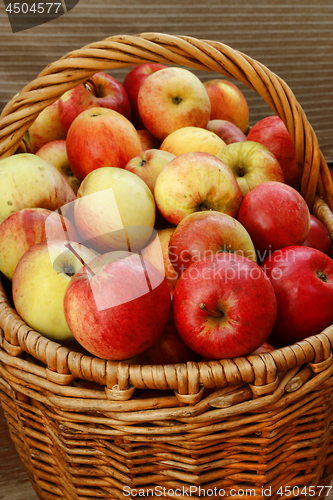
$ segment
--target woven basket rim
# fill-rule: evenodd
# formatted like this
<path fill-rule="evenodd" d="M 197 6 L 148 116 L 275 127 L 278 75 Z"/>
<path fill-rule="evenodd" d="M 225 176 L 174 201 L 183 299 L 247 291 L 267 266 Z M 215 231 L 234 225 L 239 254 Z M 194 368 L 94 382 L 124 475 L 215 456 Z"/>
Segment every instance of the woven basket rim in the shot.
<path fill-rule="evenodd" d="M 135 36 L 120 35 L 110 37 L 70 52 L 48 66 L 16 96 L 5 106 L 0 117 L 0 159 L 14 153 L 23 135 L 42 109 L 56 100 L 60 95 L 99 71 L 131 66 L 147 62 L 157 62 L 213 71 L 238 80 L 259 93 L 272 109 L 284 122 L 295 144 L 299 163 L 304 165 L 301 192 L 311 210 L 327 227 L 333 240 L 333 185 L 327 164 L 320 150 L 316 136 L 296 98 L 286 83 L 262 64 L 223 43 L 183 36 L 176 36 L 158 33 L 142 33 Z M 63 384 L 73 376 L 101 381 L 111 388 L 121 380 L 122 387 L 146 385 L 149 389 L 149 379 L 159 378 L 158 385 L 163 389 L 171 388 L 169 380 L 176 380 L 176 386 L 182 377 L 188 385 L 192 377 L 204 387 L 212 385 L 219 387 L 222 380 L 228 385 L 240 383 L 271 383 L 278 373 L 304 363 L 322 363 L 330 357 L 333 343 L 333 326 L 316 335 L 296 344 L 266 353 L 212 362 L 189 362 L 185 365 L 142 365 L 140 370 L 123 362 L 108 361 L 74 352 L 43 336 L 26 325 L 10 305 L 0 280 L 0 326 L 3 330 L 2 349 L 13 357 L 24 351 L 45 364 L 48 371 L 63 376 L 56 380 Z"/>

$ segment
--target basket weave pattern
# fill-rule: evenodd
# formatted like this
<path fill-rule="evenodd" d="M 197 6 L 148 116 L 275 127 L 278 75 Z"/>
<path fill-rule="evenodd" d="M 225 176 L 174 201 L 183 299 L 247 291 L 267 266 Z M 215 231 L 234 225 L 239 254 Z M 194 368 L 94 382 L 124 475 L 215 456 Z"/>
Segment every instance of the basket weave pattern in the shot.
<path fill-rule="evenodd" d="M 135 366 L 103 360 L 72 351 L 39 335 L 26 325 L 11 306 L 9 292 L 0 285 L 0 394 L 11 434 L 40 499 L 54 500 L 60 498 L 74 500 L 130 498 L 123 488 L 142 490 L 166 487 L 163 498 L 175 498 L 167 489 L 181 491 L 177 498 L 189 498 L 183 489 L 192 487 L 191 496 L 199 497 L 199 487 L 208 490 L 221 489 L 239 491 L 233 498 L 244 498 L 240 490 L 254 489 L 256 498 L 307 498 L 296 488 L 309 485 L 329 485 L 333 472 L 332 413 L 333 365 L 332 361 L 333 327 L 294 345 L 263 354 L 227 360 L 159 366 Z M 47 67 L 6 106 L 0 118 L 0 153 L 2 158 L 14 153 L 23 135 L 40 111 L 67 91 L 97 72 L 147 62 L 157 62 L 213 71 L 238 80 L 259 93 L 286 125 L 295 144 L 298 162 L 303 166 L 301 191 L 311 210 L 325 224 L 333 239 L 333 187 L 328 167 L 319 148 L 317 138 L 302 109 L 287 84 L 261 64 L 221 43 L 152 33 L 136 36 L 114 36 L 72 52 Z M 293 496 L 276 492 L 281 485 L 295 487 Z M 315 498 L 324 498 L 328 490 L 317 488 Z"/>

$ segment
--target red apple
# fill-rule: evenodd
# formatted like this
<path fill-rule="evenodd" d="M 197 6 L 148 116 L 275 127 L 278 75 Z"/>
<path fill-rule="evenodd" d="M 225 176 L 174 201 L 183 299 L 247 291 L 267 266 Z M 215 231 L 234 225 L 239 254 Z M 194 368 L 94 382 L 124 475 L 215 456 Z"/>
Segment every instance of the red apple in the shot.
<path fill-rule="evenodd" d="M 248 233 L 242 225 L 234 218 L 220 212 L 212 211 L 201 211 L 188 215 L 178 224 L 170 238 L 168 250 L 169 254 L 169 259 L 178 275 L 180 275 L 194 262 L 206 257 L 209 257 L 219 252 L 233 252 L 246 257 L 250 258 L 256 262 L 256 252 L 250 237 Z"/>
<path fill-rule="evenodd" d="M 279 163 L 276 158 L 264 145 L 251 141 L 242 141 L 228 145 L 220 151 L 217 155 L 223 162 L 229 166 L 235 175 L 243 196 L 260 184 L 267 181 L 271 181 L 284 182 L 283 172 Z"/>
<path fill-rule="evenodd" d="M 226 213 L 232 217 L 236 217 L 243 198 L 235 176 L 229 167 L 214 155 L 202 152 L 193 152 L 180 155 L 167 164 L 157 178 L 154 191 L 156 204 L 163 217 L 172 224 L 177 225 L 186 215 L 199 211 L 213 210 Z"/>
<path fill-rule="evenodd" d="M 132 113 L 132 122 L 137 129 L 141 129 L 145 127 L 144 126 L 140 114 L 138 107 L 138 97 L 139 91 L 143 83 L 149 75 L 159 70 L 166 68 L 168 66 L 158 63 L 145 63 L 136 66 L 129 71 L 125 77 L 123 82 L 123 86 L 127 93 L 130 101 Z"/>
<path fill-rule="evenodd" d="M 255 351 L 251 352 L 251 355 L 254 355 L 262 353 L 269 352 L 276 349 L 269 343 L 266 341 L 257 349 Z"/>
<path fill-rule="evenodd" d="M 155 72 L 148 76 L 141 86 L 138 96 L 138 108 L 145 128 L 149 130 L 158 140 L 163 141 L 165 137 L 179 128 L 191 126 L 205 128 L 209 120 L 211 106 L 209 98 L 204 86 L 197 76 L 189 70 L 178 67 L 169 67 Z"/>
<path fill-rule="evenodd" d="M 66 133 L 60 121 L 58 110 L 58 100 L 52 104 L 43 109 L 39 114 L 34 122 L 25 133 L 23 138 L 18 148 L 21 153 L 35 153 L 43 146 L 49 142 L 56 140 L 64 140 L 66 137 Z"/>
<path fill-rule="evenodd" d="M 164 274 L 172 295 L 178 279 L 178 275 L 170 261 L 168 252 L 170 239 L 175 230 L 174 226 L 173 228 L 166 228 L 157 230 L 155 238 L 151 239 L 148 245 L 141 251 L 143 258 L 150 262 L 163 274 Z"/>
<path fill-rule="evenodd" d="M 230 122 L 230 121 L 218 119 L 214 119 L 209 121 L 206 128 L 213 132 L 217 135 L 228 145 L 236 142 L 245 141 L 247 137 L 235 124 Z"/>
<path fill-rule="evenodd" d="M 131 120 L 131 110 L 129 98 L 122 84 L 105 72 L 99 72 L 92 76 L 84 83 L 80 84 L 62 95 L 58 101 L 58 108 L 60 121 L 65 131 L 68 132 L 70 126 L 75 118 L 82 112 L 90 108 L 102 107 L 114 110 Z"/>
<path fill-rule="evenodd" d="M 238 221 L 243 225 L 250 235 L 258 254 L 259 260 L 262 261 L 270 253 L 283 247 L 294 245 L 301 245 L 308 235 L 310 228 L 310 215 L 308 207 L 301 195 L 294 188 L 282 183 L 269 181 L 259 185 L 247 194 L 244 198 L 238 213 Z"/>
<path fill-rule="evenodd" d="M 27 250 L 36 244 L 47 241 L 58 240 L 68 240 L 79 242 L 79 236 L 73 224 L 66 218 L 57 213 L 47 209 L 41 208 L 26 208 L 17 211 L 7 217 L 0 225 L 0 270 L 8 279 L 12 280 L 14 272 L 20 259 Z"/>
<path fill-rule="evenodd" d="M 248 140 L 258 142 L 266 146 L 276 157 L 280 164 L 284 174 L 285 183 L 296 188 L 300 183 L 302 175 L 302 165 L 297 164 L 295 148 L 290 135 L 282 119 L 277 116 L 269 116 L 257 122 L 250 130 L 247 137 Z"/>
<path fill-rule="evenodd" d="M 139 255 L 126 252 L 113 252 L 99 256 L 88 264 L 94 275 L 90 274 L 86 267 L 74 275 L 67 288 L 64 300 L 64 306 L 65 316 L 70 329 L 76 339 L 88 352 L 103 359 L 116 360 L 123 360 L 140 354 L 157 342 L 163 332 L 170 315 L 171 304 L 170 293 L 165 279 L 153 265 L 143 259 Z"/>
<path fill-rule="evenodd" d="M 184 341 L 191 349 L 206 358 L 211 359 L 231 358 L 246 355 L 258 348 L 266 341 L 273 327 L 276 315 L 276 302 L 273 287 L 265 274 L 255 262 L 241 255 L 221 253 L 194 263 L 181 276 L 176 285 L 173 302 L 173 311 L 176 328 Z"/>
<path fill-rule="evenodd" d="M 311 221 L 310 230 L 307 238 L 303 241 L 302 245 L 310 247 L 315 248 L 332 257 L 332 241 L 328 232 L 326 228 L 322 222 L 312 214 L 310 215 Z"/>
<path fill-rule="evenodd" d="M 140 139 L 143 151 L 145 151 L 151 149 L 159 149 L 160 145 L 160 141 L 159 141 L 146 129 L 138 129 L 137 131 Z"/>
<path fill-rule="evenodd" d="M 80 184 L 77 178 L 74 176 L 69 164 L 66 145 L 66 140 L 58 140 L 49 142 L 40 148 L 35 154 L 52 164 L 66 179 L 69 184 L 72 188 L 75 194 L 77 193 Z"/>
<path fill-rule="evenodd" d="M 296 343 L 307 337 L 318 334 L 333 323 L 333 260 L 321 251 L 313 248 L 301 246 L 291 246 L 278 250 L 265 259 L 261 266 L 273 285 L 277 302 L 277 315 L 275 324 L 268 341 L 279 347 Z"/>
<path fill-rule="evenodd" d="M 141 142 L 137 132 L 131 122 L 122 115 L 113 110 L 105 108 L 93 108 L 82 112 L 73 122 L 68 132 L 66 142 L 69 163 L 74 175 L 80 182 L 92 171 L 102 167 L 112 167 L 123 168 L 129 160 L 142 152 Z"/>
<path fill-rule="evenodd" d="M 210 120 L 220 119 L 229 121 L 236 125 L 243 133 L 246 133 L 248 127 L 249 115 L 248 105 L 244 95 L 236 85 L 224 79 L 215 78 L 204 82 L 204 85 L 208 94 L 211 104 L 211 109 Z"/>
<path fill-rule="evenodd" d="M 129 160 L 125 166 L 124 169 L 129 171 L 140 177 L 141 179 L 145 181 L 152 193 L 154 193 L 154 189 L 156 182 L 158 176 L 166 165 L 173 159 L 175 158 L 175 155 L 169 152 L 158 149 L 152 149 L 141 152 L 142 153 Z"/>
<path fill-rule="evenodd" d="M 159 365 L 185 363 L 189 361 L 198 361 L 202 358 L 187 346 L 178 333 L 172 318 L 170 318 L 164 330 L 162 335 L 155 344 L 141 354 L 128 360 L 127 363 L 131 365 Z"/>

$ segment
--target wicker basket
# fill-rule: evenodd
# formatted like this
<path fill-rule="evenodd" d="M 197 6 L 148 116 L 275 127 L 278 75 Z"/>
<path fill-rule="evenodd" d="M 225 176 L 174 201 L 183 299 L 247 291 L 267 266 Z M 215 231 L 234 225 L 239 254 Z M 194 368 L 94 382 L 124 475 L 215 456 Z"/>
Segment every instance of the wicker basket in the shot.
<path fill-rule="evenodd" d="M 332 359 L 333 327 L 294 345 L 263 354 L 219 361 L 159 366 L 132 366 L 91 357 L 68 349 L 34 332 L 19 318 L 2 286 L 0 292 L 0 394 L 11 435 L 39 498 L 46 500 L 64 499 L 78 500 L 135 498 L 146 492 L 164 498 L 209 497 L 213 498 L 254 496 L 258 498 L 325 498 L 333 472 L 332 413 L 333 367 Z M 333 187 L 328 167 L 319 149 L 316 137 L 293 93 L 283 81 L 261 64 L 221 43 L 146 32 L 138 36 L 114 36 L 70 53 L 48 67 L 4 108 L 0 122 L 0 155 L 4 157 L 14 153 L 24 133 L 42 109 L 54 101 L 63 93 L 97 72 L 147 62 L 158 62 L 213 71 L 238 80 L 256 91 L 284 121 L 295 143 L 298 161 L 303 167 L 301 191 L 311 210 L 326 226 L 333 238 Z"/>

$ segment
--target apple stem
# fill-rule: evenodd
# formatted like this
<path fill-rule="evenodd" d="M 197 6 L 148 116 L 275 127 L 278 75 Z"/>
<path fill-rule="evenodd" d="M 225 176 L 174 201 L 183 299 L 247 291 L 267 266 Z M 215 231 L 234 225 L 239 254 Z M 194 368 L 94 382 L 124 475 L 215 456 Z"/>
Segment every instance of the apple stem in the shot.
<path fill-rule="evenodd" d="M 64 246 L 69 249 L 77 258 L 92 276 L 95 276 L 95 274 L 90 267 L 86 264 L 84 260 L 75 250 L 71 244 L 70 239 L 69 241 L 68 231 L 65 223 L 65 219 L 62 213 L 61 206 L 58 210 L 60 217 L 61 222 L 66 238 L 67 242 Z"/>
<path fill-rule="evenodd" d="M 95 276 L 95 274 L 92 270 L 88 264 L 86 264 L 84 260 L 76 251 L 73 247 L 70 242 L 68 242 L 65 244 L 65 248 L 66 247 L 71 251 L 87 270 L 91 276 Z"/>
<path fill-rule="evenodd" d="M 213 316 L 218 317 L 220 317 L 224 315 L 225 314 L 221 311 L 215 311 L 207 308 L 205 304 L 206 303 L 200 303 L 199 308 L 200 306 L 200 309 L 208 313 Z"/>
<path fill-rule="evenodd" d="M 320 271 L 319 271 L 316 273 L 318 278 L 324 282 L 326 283 L 327 281 L 327 276 L 324 272 Z"/>
<path fill-rule="evenodd" d="M 245 174 L 245 173 L 244 169 L 243 164 L 239 163 L 237 166 L 237 168 L 238 172 L 237 172 L 239 177 L 243 177 Z"/>
<path fill-rule="evenodd" d="M 96 88 L 93 82 L 89 79 L 87 81 L 83 83 L 84 87 L 90 92 L 94 95 L 96 96 L 97 95 Z"/>

